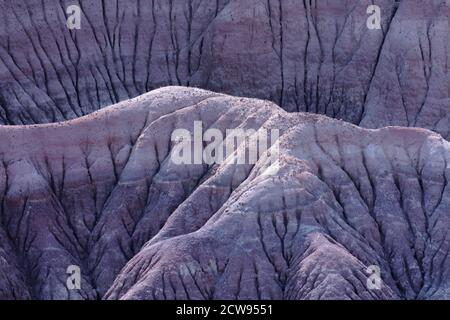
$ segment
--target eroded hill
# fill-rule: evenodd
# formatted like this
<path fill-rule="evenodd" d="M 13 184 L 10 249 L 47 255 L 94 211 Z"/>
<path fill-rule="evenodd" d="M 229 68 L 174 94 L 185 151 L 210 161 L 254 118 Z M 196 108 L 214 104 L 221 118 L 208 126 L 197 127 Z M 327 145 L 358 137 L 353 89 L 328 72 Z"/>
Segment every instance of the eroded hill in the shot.
<path fill-rule="evenodd" d="M 0 127 L 0 219 L 0 298 L 77 299 L 309 299 L 410 299 L 449 298 L 450 273 L 450 200 L 449 178 L 450 144 L 438 135 L 422 129 L 392 128 L 369 130 L 317 115 L 288 113 L 267 101 L 238 98 L 195 89 L 168 87 L 71 121 L 44 125 Z M 271 160 L 272 147 L 253 165 L 237 165 L 231 155 L 225 163 L 213 165 L 175 165 L 171 156 L 177 143 L 170 140 L 172 132 L 180 128 L 192 131 L 194 121 L 202 121 L 205 126 L 223 131 L 230 128 L 280 129 L 278 162 Z M 79 266 L 82 274 L 81 290 L 68 290 L 66 269 L 69 265 Z M 380 291 L 367 288 L 367 266 L 379 266 L 383 282 Z"/>
<path fill-rule="evenodd" d="M 297 0 L 126 0 L 77 1 L 82 11 L 80 31 L 66 28 L 66 9 L 74 1 L 38 0 L 0 0 L 0 122 L 6 124 L 24 124 L 45 123 L 74 118 L 166 85 L 194 86 L 240 96 L 269 99 L 289 111 L 305 111 L 323 114 L 370 128 L 379 128 L 389 125 L 421 127 L 433 130 L 448 138 L 450 127 L 449 75 L 448 71 L 449 49 L 449 1 L 341 0 L 337 1 Z M 381 30 L 367 29 L 367 8 L 375 3 L 381 10 Z"/>

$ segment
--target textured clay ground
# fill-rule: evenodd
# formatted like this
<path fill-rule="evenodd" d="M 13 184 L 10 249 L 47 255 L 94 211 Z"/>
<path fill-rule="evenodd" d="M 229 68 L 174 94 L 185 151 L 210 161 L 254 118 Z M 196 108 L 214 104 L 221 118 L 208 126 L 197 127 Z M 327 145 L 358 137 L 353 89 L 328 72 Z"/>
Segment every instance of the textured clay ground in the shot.
<path fill-rule="evenodd" d="M 68 30 L 66 9 L 73 0 L 0 0 L 0 261 L 0 299 L 450 299 L 450 149 L 449 0 L 376 0 L 381 9 L 381 30 L 370 30 L 366 27 L 368 0 L 80 0 L 81 30 Z M 224 133 L 229 129 L 280 130 L 280 138 L 252 165 L 235 165 L 236 153 L 224 163 L 212 165 L 175 165 L 172 156 L 179 144 L 170 140 L 174 129 L 193 130 L 195 120 Z M 81 267 L 81 290 L 68 290 L 66 269 L 72 264 Z M 369 266 L 379 266 L 382 279 L 381 290 L 371 290 L 367 284 Z"/>
<path fill-rule="evenodd" d="M 69 122 L 35 126 L 1 127 L 0 199 L 2 204 L 0 236 L 0 292 L 2 298 L 83 299 L 105 298 L 110 299 L 236 299 L 322 299 L 449 298 L 450 278 L 449 238 L 450 216 L 450 144 L 438 135 L 422 129 L 392 128 L 369 130 L 317 115 L 287 113 L 275 105 L 264 101 L 230 97 L 196 89 L 168 87 Z M 272 162 L 271 149 L 259 158 L 256 165 L 236 165 L 232 158 L 220 165 L 175 165 L 170 155 L 174 148 L 170 138 L 176 128 L 192 129 L 195 120 L 200 120 L 209 128 L 276 128 L 280 130 L 278 163 Z M 66 289 L 66 268 L 70 265 L 80 265 L 83 278 L 80 292 Z M 380 265 L 383 282 L 381 290 L 368 290 L 366 268 L 371 265 Z"/>

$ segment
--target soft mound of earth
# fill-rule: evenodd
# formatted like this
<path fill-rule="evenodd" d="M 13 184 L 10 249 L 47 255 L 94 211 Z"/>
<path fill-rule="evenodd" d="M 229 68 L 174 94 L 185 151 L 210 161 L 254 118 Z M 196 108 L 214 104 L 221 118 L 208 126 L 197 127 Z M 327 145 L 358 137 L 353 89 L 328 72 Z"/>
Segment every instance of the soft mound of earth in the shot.
<path fill-rule="evenodd" d="M 431 131 L 393 127 L 375 130 L 360 128 L 341 121 L 304 113 L 290 114 L 268 101 L 238 98 L 196 89 L 167 87 L 118 104 L 78 119 L 54 124 L 0 127 L 0 199 L 1 203 L 0 254 L 0 298 L 17 299 L 379 299 L 450 299 L 450 187 L 450 143 Z M 278 162 L 274 163 L 271 158 L 275 144 L 252 165 L 237 165 L 231 156 L 221 165 L 175 165 L 170 157 L 177 142 L 171 142 L 172 131 L 181 128 L 193 131 L 194 121 L 202 121 L 204 126 L 224 131 L 231 128 L 280 129 Z M 66 271 L 69 265 L 80 266 L 82 277 L 81 290 L 67 290 Z M 382 279 L 381 290 L 368 289 L 366 268 L 379 265 Z"/>
<path fill-rule="evenodd" d="M 272 100 L 287 111 L 304 111 L 323 114 L 369 128 L 379 128 L 390 125 L 427 128 L 439 133 L 445 138 L 450 138 L 449 59 L 450 8 L 447 0 L 376 0 L 320 0 L 94 0 L 59 0 L 0 0 L 0 124 L 36 124 L 72 119 L 166 85 L 193 86 L 234 95 Z M 66 28 L 66 7 L 77 3 L 82 10 L 80 31 Z M 366 24 L 368 7 L 375 3 L 381 8 L 381 30 L 369 30 Z"/>

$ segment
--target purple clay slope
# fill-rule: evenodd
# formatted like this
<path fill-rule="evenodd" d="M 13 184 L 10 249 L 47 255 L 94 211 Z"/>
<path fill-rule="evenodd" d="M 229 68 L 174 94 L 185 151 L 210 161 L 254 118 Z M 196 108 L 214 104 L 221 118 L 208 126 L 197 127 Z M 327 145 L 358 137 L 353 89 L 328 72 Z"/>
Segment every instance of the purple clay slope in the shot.
<path fill-rule="evenodd" d="M 366 25 L 368 7 L 375 3 L 371 0 L 129 0 L 13 0 L 0 0 L 0 124 L 32 124 L 53 122 L 76 118 L 102 108 L 167 85 L 193 86 L 234 95 L 271 100 L 288 111 L 304 111 L 323 114 L 369 128 L 379 128 L 390 125 L 428 128 L 439 133 L 446 139 L 450 138 L 449 62 L 450 6 L 446 0 L 376 0 L 376 4 L 381 8 L 381 30 L 369 30 Z M 80 31 L 66 28 L 66 7 L 77 3 L 82 11 Z"/>
<path fill-rule="evenodd" d="M 403 299 L 450 299 L 450 187 L 450 143 L 431 131 L 393 127 L 376 130 L 363 129 L 341 121 L 310 114 L 289 114 L 271 102 L 233 97 L 196 89 L 169 87 L 118 104 L 75 120 L 47 125 L 0 127 L 0 199 L 1 203 L 0 254 L 0 299 Z M 202 121 L 205 128 L 280 129 L 278 162 L 273 163 L 274 145 L 252 165 L 233 165 L 235 154 L 219 165 L 175 165 L 171 157 L 175 144 L 170 141 L 172 132 L 179 127 L 193 131 L 194 121 Z M 82 277 L 81 290 L 68 290 L 66 269 L 70 265 L 80 265 Z M 372 265 L 380 266 L 383 282 L 380 290 L 368 290 L 366 268 Z"/>

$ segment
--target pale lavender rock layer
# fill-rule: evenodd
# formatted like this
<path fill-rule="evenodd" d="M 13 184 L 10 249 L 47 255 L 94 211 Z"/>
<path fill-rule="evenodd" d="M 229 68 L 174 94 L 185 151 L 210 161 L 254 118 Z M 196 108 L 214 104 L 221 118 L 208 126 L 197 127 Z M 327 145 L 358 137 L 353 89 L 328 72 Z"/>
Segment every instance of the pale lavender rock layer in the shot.
<path fill-rule="evenodd" d="M 48 299 L 422 299 L 450 299 L 450 241 L 448 233 L 450 225 L 449 177 L 450 144 L 435 133 L 420 129 L 388 128 L 376 130 L 362 129 L 344 122 L 310 114 L 290 114 L 270 102 L 230 97 L 196 89 L 169 87 L 129 100 L 78 119 L 55 124 L 9 127 L 0 127 L 0 199 L 1 203 L 0 256 L 0 297 L 10 299 L 25 298 Z M 256 165 L 236 165 L 230 162 L 210 167 L 201 165 L 174 165 L 171 154 L 175 144 L 170 142 L 171 133 L 179 127 L 192 131 L 195 120 L 202 120 L 205 126 L 223 130 L 236 127 L 279 129 L 281 134 L 278 172 L 268 157 L 273 148 L 259 158 Z M 70 291 L 66 287 L 68 265 L 80 265 L 82 274 L 81 290 Z M 378 264 L 383 280 L 381 290 L 368 290 L 366 268 Z"/>
<path fill-rule="evenodd" d="M 0 0 L 0 122 L 7 124 L 24 124 L 43 123 L 74 118 L 165 85 L 195 86 L 240 96 L 270 99 L 288 111 L 306 111 L 324 114 L 370 128 L 378 128 L 390 125 L 422 127 L 436 131 L 448 139 L 450 135 L 450 113 L 448 60 L 449 56 L 449 1 L 439 0 L 375 1 L 381 7 L 382 30 L 370 30 L 366 27 L 367 9 L 374 1 L 344 0 L 321 1 L 301 0 L 216 0 L 100 0 L 96 1 L 18 0 Z M 66 7 L 78 2 L 83 12 L 81 30 L 69 31 L 66 27 Z"/>

